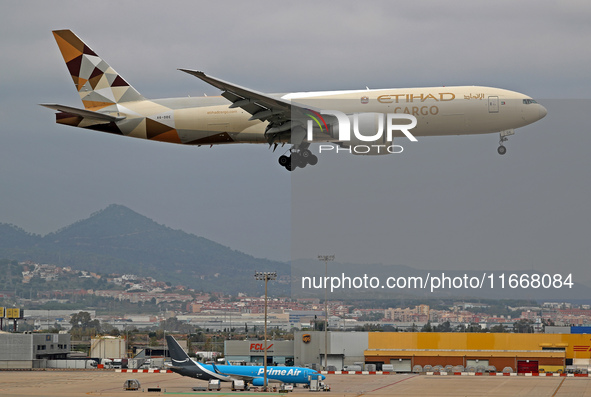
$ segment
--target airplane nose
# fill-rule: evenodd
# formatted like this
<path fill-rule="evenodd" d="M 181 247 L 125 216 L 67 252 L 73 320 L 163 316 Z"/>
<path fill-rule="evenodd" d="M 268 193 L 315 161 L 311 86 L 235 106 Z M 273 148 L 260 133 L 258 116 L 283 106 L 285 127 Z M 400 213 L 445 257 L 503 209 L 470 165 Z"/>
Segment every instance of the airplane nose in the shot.
<path fill-rule="evenodd" d="M 539 119 L 540 119 L 544 118 L 547 114 L 547 109 L 541 105 L 539 105 Z"/>

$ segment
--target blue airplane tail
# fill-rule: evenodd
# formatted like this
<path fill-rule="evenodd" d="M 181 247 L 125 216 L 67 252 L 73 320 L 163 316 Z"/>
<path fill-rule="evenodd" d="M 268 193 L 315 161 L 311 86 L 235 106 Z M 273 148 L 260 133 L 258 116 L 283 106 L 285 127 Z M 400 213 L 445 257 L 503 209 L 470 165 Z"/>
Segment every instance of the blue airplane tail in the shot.
<path fill-rule="evenodd" d="M 173 366 L 180 367 L 186 367 L 190 366 L 192 367 L 196 365 L 194 363 L 187 354 L 173 337 L 167 334 L 166 340 L 170 354 Z"/>

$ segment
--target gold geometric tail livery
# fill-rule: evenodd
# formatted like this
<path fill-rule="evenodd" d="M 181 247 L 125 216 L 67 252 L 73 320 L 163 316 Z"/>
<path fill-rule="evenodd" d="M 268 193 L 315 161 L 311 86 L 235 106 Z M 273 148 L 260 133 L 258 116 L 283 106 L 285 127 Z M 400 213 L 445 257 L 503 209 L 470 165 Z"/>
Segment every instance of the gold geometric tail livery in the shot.
<path fill-rule="evenodd" d="M 144 139 L 197 146 L 236 143 L 257 143 L 276 148 L 278 144 L 290 144 L 278 162 L 289 171 L 316 164 L 318 159 L 309 149 L 311 143 L 329 142 L 331 145 L 320 145 L 319 149 L 366 155 L 378 155 L 401 152 L 386 150 L 394 146 L 392 137 L 406 137 L 394 128 L 394 134 L 376 134 L 376 124 L 373 120 L 391 120 L 396 112 L 414 116 L 418 122 L 411 132 L 415 136 L 431 136 L 500 133 L 499 153 L 504 154 L 506 150 L 503 144 L 515 129 L 535 122 L 546 115 L 546 109 L 528 96 L 509 90 L 476 86 L 357 90 L 274 94 L 266 94 L 219 79 L 194 70 L 179 69 L 219 89 L 221 97 L 186 97 L 149 100 L 145 98 L 77 36 L 71 30 L 58 30 L 53 33 L 84 108 L 55 104 L 41 105 L 58 111 L 56 123 Z M 324 128 L 309 129 L 307 114 L 324 112 L 329 114 L 338 112 L 344 117 L 325 117 Z M 339 127 L 350 125 L 354 133 L 339 135 Z"/>
<path fill-rule="evenodd" d="M 53 32 L 56 41 L 85 108 L 94 110 L 98 110 L 117 103 L 144 100 L 142 96 L 132 87 L 112 68 L 70 30 L 60 30 Z"/>

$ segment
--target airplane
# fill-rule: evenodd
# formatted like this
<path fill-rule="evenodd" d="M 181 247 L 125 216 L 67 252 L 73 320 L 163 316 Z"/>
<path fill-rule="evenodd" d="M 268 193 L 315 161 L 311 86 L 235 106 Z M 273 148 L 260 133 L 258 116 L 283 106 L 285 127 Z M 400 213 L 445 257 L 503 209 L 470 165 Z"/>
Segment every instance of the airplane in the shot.
<path fill-rule="evenodd" d="M 383 133 L 377 145 L 367 145 L 367 139 L 356 134 L 349 140 L 343 140 L 340 134 L 338 119 L 322 111 L 328 109 L 346 114 L 352 124 L 360 122 L 354 118 L 356 113 L 375 115 L 399 114 L 416 117 L 416 125 L 412 130 L 413 137 L 499 133 L 498 154 L 506 154 L 504 143 L 515 129 L 535 122 L 546 116 L 547 110 L 530 97 L 517 92 L 491 87 L 471 86 L 377 89 L 266 94 L 225 81 L 196 70 L 179 69 L 221 90 L 221 96 L 154 99 L 146 99 L 77 36 L 70 30 L 55 30 L 53 34 L 85 108 L 54 104 L 40 104 L 56 111 L 56 123 L 132 137 L 178 144 L 208 146 L 237 143 L 267 144 L 275 150 L 279 144 L 291 146 L 279 159 L 279 164 L 290 171 L 318 163 L 318 158 L 309 149 L 311 143 L 328 142 L 336 148 L 348 149 L 351 154 L 380 155 L 397 152 L 389 150 L 395 137 L 404 137 L 401 131 L 394 130 L 390 137 Z M 375 128 L 376 120 L 363 122 L 363 127 Z"/>
<path fill-rule="evenodd" d="M 233 382 L 237 380 L 241 380 L 256 386 L 264 386 L 264 366 L 219 365 L 211 364 L 205 364 L 192 360 L 180 346 L 173 336 L 166 335 L 166 339 L 172 363 L 171 370 L 181 375 L 208 381 L 211 379 L 217 379 L 226 382 Z M 309 384 L 312 376 L 315 379 L 324 380 L 325 376 L 312 369 L 300 367 L 272 366 L 267 366 L 267 383 L 280 383 Z"/>

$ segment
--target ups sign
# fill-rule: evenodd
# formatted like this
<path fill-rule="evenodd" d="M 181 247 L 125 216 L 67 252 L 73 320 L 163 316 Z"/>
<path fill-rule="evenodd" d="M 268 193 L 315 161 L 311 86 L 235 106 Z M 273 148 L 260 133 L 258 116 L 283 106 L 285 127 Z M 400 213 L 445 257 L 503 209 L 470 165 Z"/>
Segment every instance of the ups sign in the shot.
<path fill-rule="evenodd" d="M 311 335 L 309 334 L 303 334 L 302 337 L 302 341 L 305 343 L 309 343 L 311 340 Z"/>

